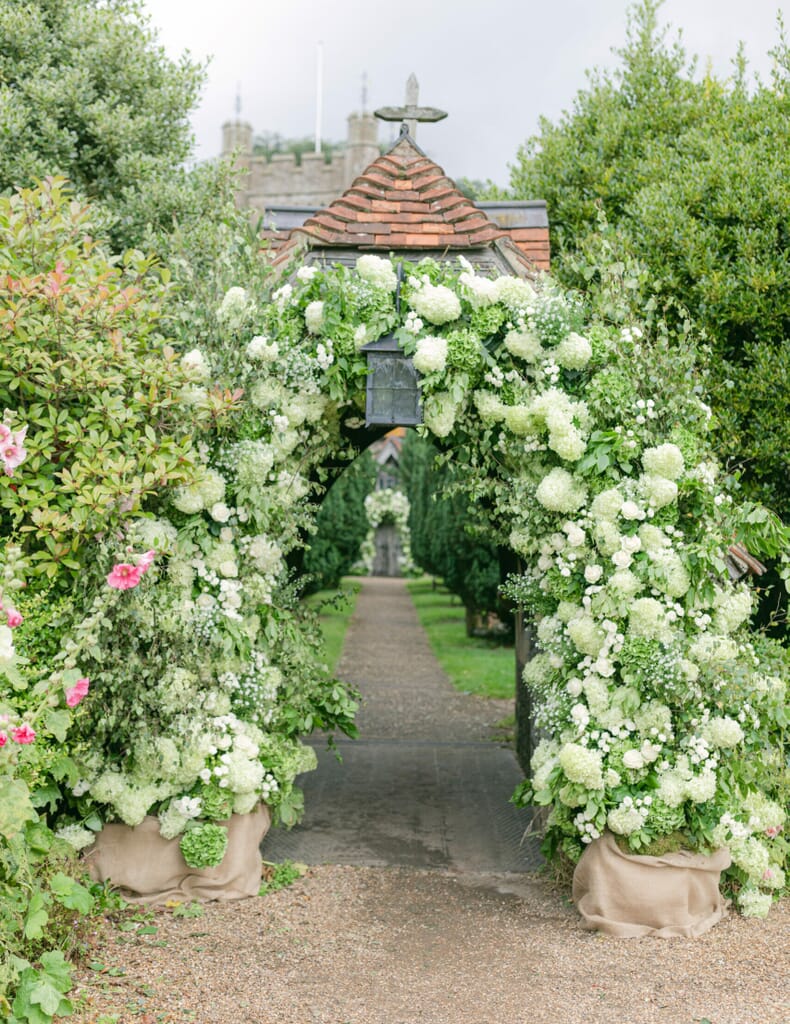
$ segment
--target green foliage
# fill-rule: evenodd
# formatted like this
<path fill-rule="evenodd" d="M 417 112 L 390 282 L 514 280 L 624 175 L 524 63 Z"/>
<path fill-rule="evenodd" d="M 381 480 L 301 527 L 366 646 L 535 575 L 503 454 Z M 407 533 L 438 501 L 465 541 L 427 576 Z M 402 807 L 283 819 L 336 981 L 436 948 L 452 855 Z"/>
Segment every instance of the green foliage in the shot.
<path fill-rule="evenodd" d="M 303 571 L 311 577 L 305 589 L 306 593 L 337 587 L 341 578 L 349 572 L 359 556 L 360 546 L 368 531 L 368 520 L 363 500 L 374 488 L 377 469 L 376 464 L 369 453 L 365 452 L 340 475 L 325 495 L 316 517 L 316 532 L 311 538 L 304 557 Z"/>
<path fill-rule="evenodd" d="M 515 686 L 515 660 L 513 646 L 507 644 L 507 634 L 487 633 L 481 636 L 467 636 L 466 619 L 463 607 L 453 595 L 435 581 L 417 579 L 407 584 L 421 624 L 426 631 L 431 648 L 454 687 L 461 692 L 470 693 L 489 698 L 505 699 L 512 698 Z"/>
<path fill-rule="evenodd" d="M 790 55 L 780 29 L 771 82 L 748 81 L 744 54 L 737 54 L 733 76 L 723 81 L 708 72 L 699 77 L 679 41 L 669 43 L 658 22 L 659 0 L 640 0 L 630 8 L 627 43 L 619 52 L 621 64 L 613 73 L 593 72 L 571 107 L 555 124 L 543 119 L 539 134 L 522 146 L 512 173 L 511 194 L 518 198 L 543 197 L 548 203 L 555 273 L 569 285 L 597 293 L 596 250 L 605 247 L 623 266 L 621 289 L 605 311 L 615 320 L 656 308 L 677 328 L 690 315 L 711 341 L 711 389 L 718 426 L 718 451 L 742 470 L 744 487 L 788 517 L 790 492 L 784 455 L 790 444 L 790 427 L 784 412 L 790 398 L 790 370 L 785 343 L 790 326 L 790 236 L 787 225 L 790 206 L 790 148 L 788 134 Z"/>
<path fill-rule="evenodd" d="M 13 410 L 14 422 L 27 425 L 28 456 L 23 480 L 17 485 L 7 476 L 0 485 L 0 506 L 4 534 L 18 529 L 37 572 L 53 577 L 61 571 L 79 571 L 87 537 L 116 529 L 121 519 L 139 512 L 145 499 L 168 482 L 189 480 L 192 466 L 191 423 L 185 421 L 177 393 L 189 380 L 156 330 L 162 290 L 151 277 L 151 263 L 132 251 L 120 268 L 93 238 L 89 212 L 73 200 L 60 181 L 48 181 L 36 190 L 25 190 L 10 198 L 0 198 L 0 260 L 8 273 L 0 282 L 0 329 L 3 333 L 4 360 L 0 372 L 0 407 Z"/>
<path fill-rule="evenodd" d="M 476 521 L 469 511 L 469 499 L 461 493 L 449 493 L 455 476 L 451 465 L 436 466 L 438 450 L 430 441 L 412 432 L 406 436 L 401 464 L 403 483 L 411 505 L 409 522 L 413 560 L 426 571 L 441 577 L 446 587 L 460 597 L 470 616 L 495 610 L 499 605 L 498 592 L 500 578 L 498 553 L 494 545 L 470 534 Z"/>
<path fill-rule="evenodd" d="M 200 869 L 218 866 L 223 860 L 228 844 L 228 835 L 227 828 L 210 822 L 206 822 L 187 829 L 180 841 L 180 850 L 188 866 L 196 869 Z"/>
<path fill-rule="evenodd" d="M 287 138 L 275 132 L 263 132 L 256 135 L 253 140 L 253 154 L 257 156 L 263 156 L 270 161 L 273 155 L 292 154 L 295 158 L 297 166 L 301 164 L 303 154 L 315 152 L 315 140 L 313 136 L 307 136 L 299 138 Z M 321 152 L 326 163 L 331 163 L 335 154 L 342 152 L 345 147 L 345 143 L 322 139 L 321 144 Z"/>
<path fill-rule="evenodd" d="M 287 860 L 280 863 L 264 862 L 262 875 L 263 879 L 259 892 L 260 896 L 286 888 L 305 875 L 308 869 L 307 865 Z"/>
<path fill-rule="evenodd" d="M 324 645 L 326 663 L 330 671 L 335 671 L 341 652 L 351 617 L 354 612 L 359 594 L 359 587 L 342 583 L 340 591 L 319 592 L 311 595 L 307 602 L 317 612 Z"/>
<path fill-rule="evenodd" d="M 66 961 L 61 951 L 55 950 L 41 954 L 39 968 L 25 963 L 19 976 L 19 986 L 12 1006 L 13 1014 L 10 1022 L 29 1022 L 29 1024 L 50 1024 L 54 1017 L 66 1017 L 74 1010 L 72 1004 L 65 996 L 71 987 L 71 966 Z"/>
<path fill-rule="evenodd" d="M 185 57 L 172 62 L 159 43 L 141 4 L 133 0 L 35 0 L 25 3 L 3 0 L 0 4 L 0 36 L 4 41 L 0 61 L 0 191 L 8 191 L 58 173 L 70 179 L 81 194 L 101 201 L 112 225 L 119 248 L 136 242 L 125 223 L 129 204 L 174 173 L 189 155 L 193 142 L 188 116 L 196 103 L 204 77 L 203 68 Z"/>

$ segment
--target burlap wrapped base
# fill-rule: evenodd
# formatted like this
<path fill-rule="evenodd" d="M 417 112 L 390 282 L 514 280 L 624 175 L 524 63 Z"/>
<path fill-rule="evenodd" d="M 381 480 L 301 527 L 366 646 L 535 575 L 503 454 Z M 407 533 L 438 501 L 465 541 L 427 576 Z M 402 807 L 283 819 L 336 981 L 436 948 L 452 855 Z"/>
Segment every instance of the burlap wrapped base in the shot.
<path fill-rule="evenodd" d="M 121 889 L 125 900 L 134 903 L 156 904 L 172 900 L 184 901 L 237 899 L 257 895 L 260 887 L 262 862 L 259 847 L 271 823 L 270 810 L 264 805 L 260 805 L 252 814 L 232 815 L 229 821 L 219 823 L 228 827 L 228 845 L 222 863 L 215 868 L 193 869 L 187 865 L 180 851 L 179 838 L 168 840 L 159 835 L 159 821 L 150 815 L 138 826 L 132 827 L 120 824 L 107 824 L 98 835 L 96 841 L 83 855 L 91 876 L 95 881 L 108 882 Z"/>
<path fill-rule="evenodd" d="M 722 918 L 728 905 L 719 892 L 720 875 L 731 863 L 730 852 L 724 848 L 708 856 L 684 851 L 655 857 L 623 853 L 611 833 L 606 833 L 586 848 L 574 872 L 572 895 L 586 927 L 621 937 L 653 936 L 662 937 L 696 937 L 707 931 Z"/>

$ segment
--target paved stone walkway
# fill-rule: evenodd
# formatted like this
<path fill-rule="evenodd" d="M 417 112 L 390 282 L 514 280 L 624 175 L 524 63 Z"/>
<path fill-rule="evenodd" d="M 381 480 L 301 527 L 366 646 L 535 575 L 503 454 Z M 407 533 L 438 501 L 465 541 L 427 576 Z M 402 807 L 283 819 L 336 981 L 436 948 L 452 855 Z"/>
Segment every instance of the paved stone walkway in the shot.
<path fill-rule="evenodd" d="M 320 738 L 315 741 L 320 767 L 300 780 L 305 792 L 306 813 L 302 824 L 291 831 L 272 830 L 262 844 L 263 858 L 274 861 L 290 858 L 304 863 L 429 868 L 466 872 L 522 872 L 534 869 L 540 862 L 536 837 L 523 838 L 531 820 L 528 811 L 511 806 L 508 799 L 522 776 L 512 750 L 494 741 L 495 724 L 512 709 L 512 702 L 492 701 L 456 693 L 436 661 L 403 580 L 374 577 L 362 580 L 362 589 L 346 640 L 338 674 L 361 689 L 364 703 L 359 716 L 360 740 L 338 740 L 341 763 Z"/>

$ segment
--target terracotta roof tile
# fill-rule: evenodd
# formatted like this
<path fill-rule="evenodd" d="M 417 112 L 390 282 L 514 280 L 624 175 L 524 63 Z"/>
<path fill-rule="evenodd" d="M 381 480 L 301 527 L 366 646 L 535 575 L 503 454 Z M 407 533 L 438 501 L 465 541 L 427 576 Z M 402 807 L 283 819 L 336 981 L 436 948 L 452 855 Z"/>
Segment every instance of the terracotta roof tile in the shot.
<path fill-rule="evenodd" d="M 363 246 L 388 250 L 399 247 L 416 248 L 466 248 L 508 235 L 507 231 L 500 228 L 463 195 L 440 167 L 419 151 L 409 138 L 400 141 L 391 152 L 378 158 L 355 180 L 347 191 L 325 209 L 308 218 L 296 232 L 310 240 L 342 246 Z"/>
<path fill-rule="evenodd" d="M 355 180 L 347 191 L 322 210 L 307 218 L 302 226 L 294 228 L 290 240 L 283 245 L 278 237 L 275 262 L 281 263 L 300 246 L 313 247 L 322 245 L 367 250 L 461 250 L 505 244 L 517 264 L 548 269 L 548 228 L 501 228 L 459 190 L 438 165 L 424 155 L 406 135 L 390 152 L 379 157 Z"/>

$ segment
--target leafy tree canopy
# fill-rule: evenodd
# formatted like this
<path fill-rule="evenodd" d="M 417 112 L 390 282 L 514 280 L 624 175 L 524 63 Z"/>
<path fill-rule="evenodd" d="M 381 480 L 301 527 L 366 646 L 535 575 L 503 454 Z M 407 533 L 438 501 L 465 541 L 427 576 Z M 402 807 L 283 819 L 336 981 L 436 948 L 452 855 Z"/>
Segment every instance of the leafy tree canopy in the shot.
<path fill-rule="evenodd" d="M 205 70 L 186 55 L 176 62 L 168 59 L 139 0 L 0 0 L 0 189 L 7 192 L 53 174 L 65 175 L 85 195 L 102 201 L 119 218 L 130 199 L 176 171 L 189 154 L 193 140 L 188 116 L 196 103 Z"/>
<path fill-rule="evenodd" d="M 596 292 L 601 244 L 608 256 L 637 262 L 636 273 L 623 276 L 624 293 L 604 311 L 616 320 L 653 306 L 679 324 L 689 314 L 708 335 L 712 350 L 710 384 L 719 425 L 719 451 L 744 470 L 744 484 L 787 515 L 790 510 L 790 489 L 784 456 L 790 445 L 790 426 L 783 411 L 790 400 L 790 361 L 784 343 L 790 329 L 790 58 L 781 20 L 770 83 L 750 79 L 743 50 L 735 58 L 732 75 L 724 81 L 707 71 L 701 76 L 679 41 L 669 41 L 657 18 L 661 0 L 640 0 L 630 9 L 627 42 L 618 54 L 622 63 L 612 72 L 591 72 L 588 85 L 556 123 L 543 119 L 539 133 L 521 148 L 511 175 L 511 194 L 517 198 L 545 197 L 549 208 L 555 273 L 569 285 Z"/>

